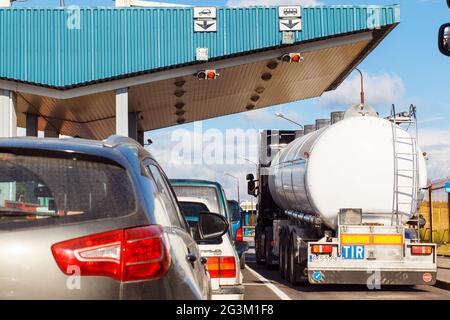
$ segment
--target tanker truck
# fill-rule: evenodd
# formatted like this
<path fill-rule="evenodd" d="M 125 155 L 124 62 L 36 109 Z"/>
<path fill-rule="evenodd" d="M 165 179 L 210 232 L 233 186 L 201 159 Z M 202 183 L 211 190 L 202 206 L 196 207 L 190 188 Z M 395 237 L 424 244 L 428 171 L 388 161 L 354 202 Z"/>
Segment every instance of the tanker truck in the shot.
<path fill-rule="evenodd" d="M 255 231 L 255 252 L 257 262 L 271 268 L 278 268 L 282 277 L 295 285 L 306 282 L 313 284 L 364 284 L 372 288 L 383 285 L 431 285 L 436 282 L 436 245 L 421 242 L 419 228 L 424 222 L 418 217 L 418 209 L 423 198 L 427 184 L 426 160 L 417 143 L 416 107 L 411 106 L 409 112 L 396 114 L 394 110 L 388 118 L 381 118 L 372 107 L 360 104 L 352 107 L 345 112 L 333 112 L 330 120 L 317 120 L 315 126 L 304 126 L 304 130 L 292 131 L 281 131 L 267 130 L 261 133 L 257 179 L 251 174 L 247 175 L 249 194 L 257 197 L 257 223 Z"/>

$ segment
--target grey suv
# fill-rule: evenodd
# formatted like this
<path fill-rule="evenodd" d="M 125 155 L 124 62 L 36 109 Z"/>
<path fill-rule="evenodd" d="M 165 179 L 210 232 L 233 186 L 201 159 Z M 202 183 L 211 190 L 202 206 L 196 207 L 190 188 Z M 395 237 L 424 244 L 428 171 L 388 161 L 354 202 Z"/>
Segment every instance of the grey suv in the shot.
<path fill-rule="evenodd" d="M 191 236 L 192 232 L 180 211 L 174 194 L 163 171 L 149 153 L 131 139 L 114 136 L 102 142 L 73 139 L 66 140 L 26 138 L 0 139 L 0 299 L 206 299 L 210 297 L 210 279 L 205 267 L 206 259 L 201 258 L 198 246 Z M 205 238 L 222 236 L 228 229 L 228 223 L 218 215 L 200 216 L 199 233 Z"/>

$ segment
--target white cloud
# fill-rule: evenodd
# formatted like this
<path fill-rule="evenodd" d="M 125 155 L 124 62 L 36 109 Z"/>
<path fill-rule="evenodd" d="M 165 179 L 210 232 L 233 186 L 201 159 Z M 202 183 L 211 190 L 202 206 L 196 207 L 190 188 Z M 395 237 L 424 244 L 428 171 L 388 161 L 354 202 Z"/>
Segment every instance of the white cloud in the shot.
<path fill-rule="evenodd" d="M 175 178 L 198 179 L 216 181 L 220 182 L 224 188 L 229 199 L 237 199 L 237 188 L 235 179 L 225 176 L 225 173 L 229 173 L 239 178 L 241 201 L 250 199 L 246 192 L 246 182 L 245 178 L 247 173 L 251 173 L 255 174 L 255 166 L 243 160 L 240 156 L 244 156 L 249 159 L 255 161 L 257 160 L 257 131 L 251 129 L 249 132 L 254 135 L 254 139 L 247 140 L 239 139 L 235 141 L 229 141 L 222 131 L 222 140 L 213 142 L 207 141 L 210 129 L 202 133 L 194 130 L 185 130 L 186 136 L 190 142 L 187 148 L 190 149 L 192 157 L 188 156 L 188 161 L 178 158 L 179 155 L 175 152 L 180 145 L 180 141 L 175 141 L 173 131 L 166 131 L 160 132 L 155 135 L 150 134 L 151 138 L 155 143 L 148 149 L 162 167 L 169 178 Z M 206 150 L 210 149 L 213 143 L 217 144 L 224 156 L 224 162 L 219 161 L 208 163 L 208 153 Z M 231 158 L 232 162 L 228 163 L 229 159 L 228 154 L 232 154 Z"/>
<path fill-rule="evenodd" d="M 423 151 L 427 152 L 429 160 L 427 161 L 428 167 L 428 178 L 433 180 L 448 177 L 450 177 L 450 128 L 446 129 L 422 129 L 419 133 L 419 142 Z"/>
<path fill-rule="evenodd" d="M 266 6 L 289 5 L 317 5 L 322 3 L 322 2 L 315 0 L 228 0 L 227 5 L 228 6 L 255 6 L 259 5 Z"/>
<path fill-rule="evenodd" d="M 208 164 L 203 161 L 199 163 L 193 162 L 180 162 L 174 155 L 173 150 L 180 141 L 174 141 L 172 137 L 173 131 L 164 131 L 150 136 L 155 143 L 149 149 L 163 168 L 169 178 L 177 178 L 200 179 L 216 181 L 220 182 L 223 186 L 229 199 L 237 199 L 236 183 L 234 179 L 225 176 L 225 173 L 229 173 L 239 177 L 242 201 L 251 199 L 246 192 L 246 184 L 245 177 L 247 173 L 255 173 L 255 165 L 238 159 L 245 144 L 246 155 L 250 160 L 257 161 L 257 144 L 253 141 L 241 141 L 235 142 L 225 141 L 219 142 L 220 147 L 226 155 L 229 151 L 234 152 L 234 163 L 230 164 L 224 163 L 214 163 Z M 427 161 L 428 169 L 428 177 L 433 180 L 450 176 L 450 128 L 444 128 L 442 129 L 422 129 L 419 134 L 419 140 L 422 150 L 427 152 L 429 160 Z M 204 154 L 207 143 L 204 136 L 200 133 L 189 130 L 188 134 L 191 140 L 191 151 L 195 156 Z"/>
<path fill-rule="evenodd" d="M 374 74 L 364 73 L 364 82 L 365 100 L 367 104 L 376 107 L 383 107 L 385 108 L 395 103 L 402 105 L 404 101 L 405 85 L 403 81 L 399 76 L 387 73 Z M 360 102 L 360 78 L 359 74 L 354 74 L 346 80 L 335 90 L 324 94 L 318 101 L 318 106 L 329 108 L 339 106 L 349 107 Z"/>

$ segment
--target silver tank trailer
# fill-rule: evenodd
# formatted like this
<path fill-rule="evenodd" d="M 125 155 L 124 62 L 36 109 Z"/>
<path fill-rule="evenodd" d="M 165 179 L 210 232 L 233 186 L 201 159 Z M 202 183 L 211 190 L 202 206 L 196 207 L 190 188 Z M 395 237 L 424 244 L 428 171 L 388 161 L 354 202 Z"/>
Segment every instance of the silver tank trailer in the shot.
<path fill-rule="evenodd" d="M 329 227 L 335 229 L 337 225 L 337 216 L 340 208 L 356 208 L 363 209 L 365 222 L 382 223 L 390 226 L 394 197 L 394 175 L 393 126 L 392 122 L 377 117 L 372 108 L 356 106 L 347 111 L 345 119 L 338 121 L 339 116 L 331 117 L 335 123 L 309 133 L 309 127 L 305 125 L 305 135 L 295 140 L 274 156 L 269 171 L 269 189 L 273 199 L 279 207 L 287 212 L 298 212 L 317 216 Z M 406 223 L 417 210 L 414 206 L 413 193 L 419 194 L 419 188 L 425 188 L 427 179 L 425 160 L 419 148 L 417 148 L 417 156 L 398 163 L 398 169 L 406 172 L 416 166 L 419 174 L 414 177 L 402 177 L 398 183 L 404 187 L 405 194 L 399 199 L 402 221 Z M 406 139 L 411 137 L 408 132 L 396 126 L 397 135 Z M 400 152 L 407 152 L 411 148 L 405 147 Z"/>

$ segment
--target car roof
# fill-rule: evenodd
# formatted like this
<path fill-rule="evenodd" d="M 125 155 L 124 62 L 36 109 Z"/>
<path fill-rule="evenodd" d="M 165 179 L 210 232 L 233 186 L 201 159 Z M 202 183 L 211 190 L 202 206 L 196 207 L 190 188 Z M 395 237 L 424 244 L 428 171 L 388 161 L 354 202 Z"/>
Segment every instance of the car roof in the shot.
<path fill-rule="evenodd" d="M 122 164 L 124 163 L 123 153 L 132 150 L 136 151 L 137 147 L 140 158 L 145 156 L 153 158 L 150 153 L 149 153 L 135 141 L 125 137 L 113 136 L 103 141 L 90 140 L 75 138 L 47 138 L 25 137 L 0 138 L 0 152 L 4 151 L 22 149 L 54 151 L 64 153 L 73 153 L 96 156 L 109 159 Z"/>
<path fill-rule="evenodd" d="M 170 183 L 174 185 L 188 185 L 207 186 L 215 186 L 221 189 L 222 187 L 220 183 L 215 181 L 202 180 L 198 179 L 170 179 Z"/>

